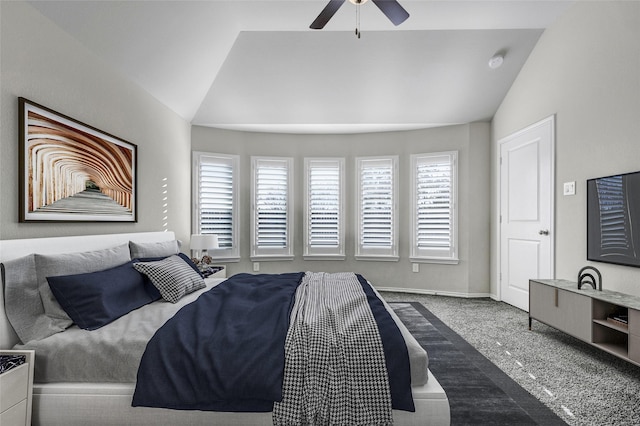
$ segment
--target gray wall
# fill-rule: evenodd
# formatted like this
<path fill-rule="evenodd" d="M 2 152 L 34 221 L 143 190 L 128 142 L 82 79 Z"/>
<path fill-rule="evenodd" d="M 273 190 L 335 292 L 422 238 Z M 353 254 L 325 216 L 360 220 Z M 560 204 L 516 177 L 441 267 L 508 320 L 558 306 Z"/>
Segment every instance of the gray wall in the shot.
<path fill-rule="evenodd" d="M 249 259 L 250 187 L 250 155 L 262 155 L 294 157 L 295 183 L 295 261 L 260 262 L 260 272 L 311 270 L 316 271 L 357 271 L 368 277 L 379 287 L 390 287 L 468 296 L 489 294 L 489 152 L 490 130 L 488 122 L 414 131 L 345 135 L 305 135 L 241 132 L 194 126 L 192 130 L 192 150 L 240 155 L 241 262 L 228 264 L 229 273 L 253 270 Z M 409 190 L 409 155 L 415 153 L 448 151 L 459 150 L 459 226 L 460 264 L 454 265 L 420 264 L 420 273 L 412 273 L 409 258 L 410 231 Z M 371 262 L 354 260 L 354 165 L 356 156 L 393 155 L 400 155 L 400 260 L 396 262 Z M 302 222 L 303 201 L 303 157 L 333 156 L 346 158 L 346 213 L 347 220 L 346 241 L 347 257 L 346 261 L 306 261 L 302 260 L 303 242 Z"/>
<path fill-rule="evenodd" d="M 640 269 L 586 262 L 586 180 L 595 177 L 640 170 L 640 2 L 576 2 L 561 18 L 545 31 L 497 112 L 492 123 L 492 252 L 491 293 L 497 294 L 497 192 L 497 141 L 511 133 L 556 113 L 555 258 L 557 278 L 576 280 L 578 269 L 588 264 L 595 266 L 603 273 L 604 288 L 640 296 Z M 576 196 L 562 196 L 562 184 L 569 181 L 576 181 Z"/>
<path fill-rule="evenodd" d="M 111 65 L 102 61 L 24 2 L 2 2 L 0 6 L 1 23 L 0 106 L 0 239 L 168 230 L 174 230 L 179 238 L 188 241 L 190 230 L 190 125 L 140 88 L 118 74 Z M 26 98 L 138 145 L 138 223 L 71 224 L 18 223 L 18 96 Z"/>

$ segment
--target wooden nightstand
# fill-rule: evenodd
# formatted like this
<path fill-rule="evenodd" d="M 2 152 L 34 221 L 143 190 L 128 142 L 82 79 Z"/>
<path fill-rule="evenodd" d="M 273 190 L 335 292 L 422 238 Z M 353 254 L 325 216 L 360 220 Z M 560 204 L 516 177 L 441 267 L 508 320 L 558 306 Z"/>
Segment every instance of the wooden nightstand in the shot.
<path fill-rule="evenodd" d="M 32 398 L 35 351 L 31 350 L 20 351 L 18 350 L 0 350 L 0 355 L 22 355 L 26 356 L 25 363 L 11 369 L 0 375 L 0 424 L 3 426 L 27 426 L 31 425 Z"/>

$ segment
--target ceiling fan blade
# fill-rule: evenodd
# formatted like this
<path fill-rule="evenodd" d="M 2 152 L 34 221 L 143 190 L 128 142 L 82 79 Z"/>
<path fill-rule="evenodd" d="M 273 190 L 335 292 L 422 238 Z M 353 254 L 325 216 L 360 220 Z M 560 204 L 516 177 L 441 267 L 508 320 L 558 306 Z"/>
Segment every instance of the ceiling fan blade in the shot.
<path fill-rule="evenodd" d="M 311 29 L 322 29 L 333 16 L 346 0 L 330 0 L 327 5 L 313 22 L 310 26 Z"/>
<path fill-rule="evenodd" d="M 372 0 L 375 5 L 386 15 L 393 24 L 397 26 L 402 23 L 410 16 L 408 12 L 395 0 Z"/>

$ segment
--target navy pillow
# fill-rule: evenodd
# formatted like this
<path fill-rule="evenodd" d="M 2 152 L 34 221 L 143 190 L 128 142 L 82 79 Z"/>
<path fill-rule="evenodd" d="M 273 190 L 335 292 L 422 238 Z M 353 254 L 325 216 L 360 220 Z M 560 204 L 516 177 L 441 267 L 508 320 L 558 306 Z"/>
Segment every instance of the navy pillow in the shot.
<path fill-rule="evenodd" d="M 49 285 L 58 302 L 74 323 L 83 329 L 94 330 L 107 324 L 131 311 L 154 301 L 153 297 L 148 292 L 145 287 L 146 278 L 135 269 L 132 261 L 119 266 L 102 271 L 72 275 L 46 277 Z"/>
<path fill-rule="evenodd" d="M 145 284 L 144 283 L 145 289 L 151 298 L 155 301 L 161 299 L 161 294 L 157 288 L 146 275 L 142 274 L 144 278 Z M 200 275 L 203 276 L 201 271 L 199 269 L 188 256 L 183 253 L 176 254 L 181 257 L 186 263 Z M 158 257 L 137 258 L 132 260 L 132 263 L 139 262 L 150 262 L 162 260 L 170 256 L 162 256 Z"/>

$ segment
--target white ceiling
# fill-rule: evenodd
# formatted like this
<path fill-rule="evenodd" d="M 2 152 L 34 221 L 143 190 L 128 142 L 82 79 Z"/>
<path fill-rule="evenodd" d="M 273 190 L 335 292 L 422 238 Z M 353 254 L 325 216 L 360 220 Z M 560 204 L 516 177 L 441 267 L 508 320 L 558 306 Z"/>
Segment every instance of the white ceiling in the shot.
<path fill-rule="evenodd" d="M 309 26 L 329 0 L 176 1 L 30 1 L 33 6 L 109 64 L 193 124 L 256 131 L 341 133 L 419 128 L 487 120 L 491 118 L 544 29 L 569 7 L 573 0 L 494 1 L 474 0 L 399 0 L 411 17 L 396 28 L 371 1 L 361 7 L 361 40 L 355 37 L 355 6 L 346 1 L 323 30 L 310 30 Z M 486 63 L 497 51 L 505 53 L 504 65 L 494 71 Z"/>

